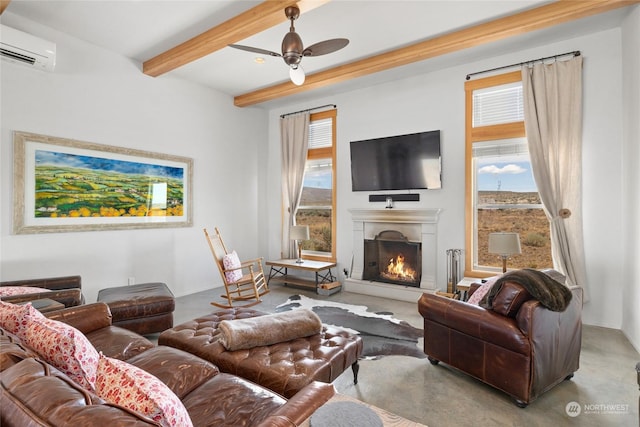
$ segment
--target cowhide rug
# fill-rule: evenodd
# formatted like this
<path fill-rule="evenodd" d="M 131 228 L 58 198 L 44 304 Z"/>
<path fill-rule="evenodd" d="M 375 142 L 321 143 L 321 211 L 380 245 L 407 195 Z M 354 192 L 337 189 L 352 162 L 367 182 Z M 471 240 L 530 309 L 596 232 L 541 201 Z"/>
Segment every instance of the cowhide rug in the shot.
<path fill-rule="evenodd" d="M 376 359 L 383 356 L 394 355 L 401 355 L 419 358 L 425 358 L 426 356 L 418 345 L 418 339 L 423 338 L 423 330 L 412 326 L 406 322 L 392 317 L 392 313 L 385 312 L 377 313 L 369 312 L 367 306 L 353 305 L 323 300 L 316 300 L 300 295 L 293 295 L 284 303 L 276 306 L 276 312 L 305 308 L 312 310 L 320 317 L 323 323 L 347 329 L 362 336 L 364 347 L 362 356 L 371 359 Z"/>

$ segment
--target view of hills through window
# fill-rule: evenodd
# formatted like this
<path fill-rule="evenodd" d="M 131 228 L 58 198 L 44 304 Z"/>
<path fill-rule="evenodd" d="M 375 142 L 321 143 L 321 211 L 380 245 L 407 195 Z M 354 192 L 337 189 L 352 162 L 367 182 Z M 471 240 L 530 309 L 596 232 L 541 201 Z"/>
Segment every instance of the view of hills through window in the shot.
<path fill-rule="evenodd" d="M 310 240 L 303 242 L 303 249 L 306 251 L 323 252 L 331 252 L 331 237 L 332 179 L 331 159 L 320 159 L 313 161 L 307 161 L 307 166 L 304 179 L 300 205 L 296 214 L 296 223 L 299 225 L 309 225 Z"/>
<path fill-rule="evenodd" d="M 530 161 L 527 154 L 495 157 L 490 155 L 476 157 L 477 217 L 478 255 L 478 266 L 501 267 L 502 262 L 499 256 L 488 252 L 488 235 L 494 232 L 517 232 L 520 237 L 522 254 L 511 256 L 508 262 L 508 268 L 551 268 L 553 264 L 551 257 L 549 222 L 544 212 L 532 174 Z"/>

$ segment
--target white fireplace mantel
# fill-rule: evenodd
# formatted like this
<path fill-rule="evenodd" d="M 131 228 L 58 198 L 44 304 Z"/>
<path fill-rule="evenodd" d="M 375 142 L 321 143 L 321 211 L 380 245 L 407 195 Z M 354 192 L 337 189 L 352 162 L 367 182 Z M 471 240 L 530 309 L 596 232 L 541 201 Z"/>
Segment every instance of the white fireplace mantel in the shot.
<path fill-rule="evenodd" d="M 437 223 L 439 214 L 442 209 L 398 209 L 392 208 L 390 209 L 350 209 L 353 221 L 378 222 L 407 223 Z"/>
<path fill-rule="evenodd" d="M 345 280 L 346 290 L 353 292 L 405 300 L 414 301 L 417 293 L 421 293 L 427 290 L 432 290 L 436 289 L 437 245 L 437 223 L 441 209 L 392 209 L 350 209 L 353 223 L 353 264 L 350 278 Z M 401 232 L 411 241 L 422 243 L 422 276 L 419 288 L 362 280 L 364 267 L 364 239 L 373 239 L 377 233 L 389 229 L 393 229 Z"/>

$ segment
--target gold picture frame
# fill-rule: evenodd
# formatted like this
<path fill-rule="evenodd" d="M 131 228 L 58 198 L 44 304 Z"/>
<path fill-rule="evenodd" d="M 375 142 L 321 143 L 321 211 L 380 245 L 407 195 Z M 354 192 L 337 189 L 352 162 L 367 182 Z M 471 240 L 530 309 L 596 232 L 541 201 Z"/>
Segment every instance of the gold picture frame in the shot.
<path fill-rule="evenodd" d="M 193 160 L 190 158 L 17 131 L 13 135 L 14 149 L 14 215 L 13 228 L 14 234 L 25 234 L 151 228 L 192 227 L 192 186 Z"/>

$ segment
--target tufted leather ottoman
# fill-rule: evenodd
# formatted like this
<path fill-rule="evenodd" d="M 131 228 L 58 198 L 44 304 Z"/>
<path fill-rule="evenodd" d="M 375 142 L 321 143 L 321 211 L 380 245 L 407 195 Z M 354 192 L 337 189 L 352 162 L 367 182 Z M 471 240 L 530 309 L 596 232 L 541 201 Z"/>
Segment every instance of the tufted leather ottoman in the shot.
<path fill-rule="evenodd" d="M 175 298 L 165 283 L 145 283 L 135 285 L 107 288 L 99 291 L 97 301 L 106 303 L 109 307 L 112 315 L 112 324 L 132 331 L 142 335 L 150 334 L 163 331 L 173 326 L 173 312 L 175 308 Z"/>
<path fill-rule="evenodd" d="M 357 383 L 358 359 L 362 352 L 363 345 L 361 337 L 335 327 L 323 325 L 323 333 L 267 346 L 256 347 L 248 350 L 227 351 L 218 340 L 219 333 L 218 324 L 223 320 L 228 320 L 260 316 L 266 313 L 247 308 L 233 308 L 216 312 L 179 325 L 160 334 L 157 344 L 174 347 L 188 352 L 214 363 L 221 371 L 237 375 L 259 384 L 288 398 L 294 395 L 306 385 L 315 380 L 330 384 L 351 365 L 354 376 L 354 382 Z"/>

